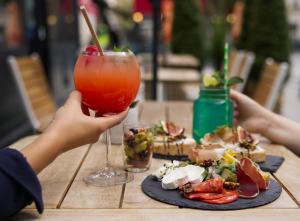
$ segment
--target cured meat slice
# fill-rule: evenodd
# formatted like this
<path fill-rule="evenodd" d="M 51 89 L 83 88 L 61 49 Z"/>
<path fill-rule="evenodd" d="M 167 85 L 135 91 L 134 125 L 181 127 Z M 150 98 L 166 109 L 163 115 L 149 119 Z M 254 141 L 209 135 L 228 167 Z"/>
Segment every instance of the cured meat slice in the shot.
<path fill-rule="evenodd" d="M 239 195 L 237 191 L 229 190 L 225 190 L 225 188 L 223 192 L 224 196 L 223 197 L 216 199 L 205 199 L 201 201 L 212 204 L 225 204 L 230 203 L 237 200 Z"/>
<path fill-rule="evenodd" d="M 255 198 L 259 193 L 259 189 L 257 184 L 247 175 L 245 173 L 241 167 L 240 164 L 237 164 L 236 167 L 237 171 L 237 175 L 238 181 L 240 184 L 240 186 L 238 190 L 239 196 L 241 198 Z"/>
<path fill-rule="evenodd" d="M 218 199 L 223 197 L 226 196 L 225 194 L 221 193 L 205 193 L 196 192 L 192 193 L 184 194 L 184 197 L 192 200 L 209 200 Z"/>
<path fill-rule="evenodd" d="M 222 193 L 223 191 L 223 185 L 224 181 L 222 179 L 218 178 L 214 179 L 212 179 L 196 184 L 192 184 L 192 189 L 194 192 L 207 193 Z"/>
<path fill-rule="evenodd" d="M 241 168 L 244 172 L 247 175 L 257 184 L 259 189 L 263 189 L 264 190 L 268 188 L 268 186 L 269 182 L 266 181 L 261 173 L 260 174 L 259 168 L 257 168 L 254 164 L 249 158 L 245 157 L 244 157 L 240 160 L 240 164 Z"/>

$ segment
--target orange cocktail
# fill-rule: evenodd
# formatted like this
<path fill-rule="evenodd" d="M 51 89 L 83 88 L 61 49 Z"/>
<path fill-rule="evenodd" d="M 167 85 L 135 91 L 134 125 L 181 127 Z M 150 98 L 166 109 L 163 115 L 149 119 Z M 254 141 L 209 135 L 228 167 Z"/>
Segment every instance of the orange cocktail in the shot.
<path fill-rule="evenodd" d="M 97 112 L 98 115 L 107 115 L 121 112 L 127 108 L 135 98 L 139 88 L 140 82 L 140 71 L 139 66 L 133 53 L 127 52 L 105 52 L 103 57 L 96 51 L 92 52 L 85 52 L 79 56 L 75 66 L 74 75 L 75 86 L 82 94 L 84 104 L 89 108 Z"/>
<path fill-rule="evenodd" d="M 129 52 L 107 52 L 101 55 L 96 47 L 92 45 L 87 47 L 85 52 L 78 57 L 75 67 L 74 74 L 74 80 L 76 89 L 82 93 L 82 101 L 88 108 L 97 112 L 95 116 L 106 116 L 118 113 L 126 109 L 132 102 L 135 98 L 139 88 L 140 82 L 140 71 L 139 66 L 133 53 Z M 109 162 L 110 131 L 108 128 L 106 135 L 106 150 L 105 154 L 106 163 L 105 167 L 93 172 L 83 179 L 88 184 L 99 186 L 111 186 L 130 182 L 133 178 L 133 174 L 128 174 L 123 170 L 117 169 L 112 167 Z"/>

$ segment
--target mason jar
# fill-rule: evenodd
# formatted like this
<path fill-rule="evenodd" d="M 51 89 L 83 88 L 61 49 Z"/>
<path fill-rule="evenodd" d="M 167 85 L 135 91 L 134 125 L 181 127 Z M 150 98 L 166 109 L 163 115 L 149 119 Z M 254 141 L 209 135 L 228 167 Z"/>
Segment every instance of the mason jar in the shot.
<path fill-rule="evenodd" d="M 193 137 L 198 144 L 201 138 L 203 138 L 205 134 L 213 131 L 217 128 L 223 126 L 233 127 L 233 103 L 229 96 L 229 90 L 222 88 L 200 88 L 199 97 L 194 101 L 193 112 Z"/>

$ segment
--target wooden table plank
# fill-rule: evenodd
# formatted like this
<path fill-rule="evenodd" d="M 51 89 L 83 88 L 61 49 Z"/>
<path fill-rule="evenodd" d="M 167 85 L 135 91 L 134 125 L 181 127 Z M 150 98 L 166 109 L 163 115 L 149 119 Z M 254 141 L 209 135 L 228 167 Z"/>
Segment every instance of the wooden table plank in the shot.
<path fill-rule="evenodd" d="M 193 110 L 193 106 L 192 102 L 168 102 L 167 105 L 167 115 L 168 121 L 172 121 L 176 123 L 185 128 L 186 132 L 189 134 L 193 133 L 192 132 L 192 128 Z"/>
<path fill-rule="evenodd" d="M 178 208 L 177 206 L 173 206 L 168 204 L 162 203 L 158 201 L 152 199 L 143 193 L 141 189 L 141 184 L 144 179 L 149 175 L 153 173 L 156 170 L 163 164 L 164 160 L 154 159 L 153 158 L 151 168 L 147 171 L 143 173 L 135 173 L 134 176 L 134 180 L 126 185 L 123 201 L 122 208 L 174 208 Z"/>
<path fill-rule="evenodd" d="M 297 204 L 295 202 L 286 191 L 283 187 L 282 192 L 279 198 L 273 202 L 269 204 L 260 207 L 258 208 L 271 209 L 285 209 L 283 208 L 295 209 L 299 208 Z M 276 180 L 276 178 L 272 176 L 272 178 Z"/>
<path fill-rule="evenodd" d="M 61 155 L 38 175 L 41 184 L 44 203 L 44 208 L 57 208 L 61 202 L 65 195 L 65 194 L 72 182 L 88 149 L 89 144 L 85 146 L 75 149 Z M 33 141 L 37 136 L 30 136 L 22 139 L 10 146 L 19 150 L 21 149 Z M 28 207 L 34 207 L 33 204 Z"/>
<path fill-rule="evenodd" d="M 141 184 L 145 177 L 152 173 L 152 172 L 160 167 L 163 161 L 161 160 L 153 159 L 151 167 L 149 171 L 142 173 L 134 173 L 134 180 L 126 185 L 122 206 L 122 208 L 177 208 L 177 207 L 162 203 L 154 200 L 145 195 L 141 190 Z M 144 102 L 142 108 L 140 115 L 140 122 L 145 123 L 156 123 L 162 120 L 166 120 L 166 105 L 161 103 L 159 105 L 155 102 Z"/>
<path fill-rule="evenodd" d="M 299 157 L 292 153 L 291 151 L 284 147 L 279 145 L 271 145 L 265 144 L 264 146 L 269 154 L 278 155 L 278 156 L 282 156 L 286 159 L 285 160 L 282 165 L 274 175 L 282 184 L 295 200 L 298 205 L 299 207 L 300 205 L 300 193 L 299 189 L 300 179 L 300 161 Z"/>
<path fill-rule="evenodd" d="M 233 211 L 207 211 L 201 210 L 179 209 L 176 210 L 172 209 L 104 209 L 100 210 L 51 210 L 47 211 L 41 216 L 37 215 L 35 211 L 25 211 L 9 220 L 14 221 L 24 220 L 29 221 L 33 220 L 50 221 L 64 220 L 81 221 L 97 221 L 101 220 L 110 221 L 122 221 L 126 220 L 135 221 L 155 221 L 159 220 L 170 221 L 185 221 L 189 220 L 206 221 L 254 221 L 268 221 L 266 220 L 279 221 L 285 220 L 294 221 L 298 221 L 300 216 L 300 209 L 276 209 L 272 210 L 268 209 L 252 209 Z"/>
<path fill-rule="evenodd" d="M 84 183 L 83 178 L 84 177 L 105 165 L 105 145 L 99 142 L 93 145 L 86 158 L 66 196 L 62 203 L 61 208 L 76 208 L 80 209 L 87 208 L 119 208 L 120 201 L 122 192 L 122 186 L 102 187 L 97 187 L 88 185 Z M 120 154 L 121 148 L 120 146 L 116 146 L 112 145 L 110 156 L 112 166 L 113 165 L 119 167 L 123 165 L 122 154 Z"/>
<path fill-rule="evenodd" d="M 15 149 L 20 150 L 26 146 L 27 145 L 31 143 L 32 141 L 38 137 L 38 135 L 33 135 L 31 136 L 27 136 L 23 138 L 20 139 L 14 143 L 10 145 L 10 147 Z"/>

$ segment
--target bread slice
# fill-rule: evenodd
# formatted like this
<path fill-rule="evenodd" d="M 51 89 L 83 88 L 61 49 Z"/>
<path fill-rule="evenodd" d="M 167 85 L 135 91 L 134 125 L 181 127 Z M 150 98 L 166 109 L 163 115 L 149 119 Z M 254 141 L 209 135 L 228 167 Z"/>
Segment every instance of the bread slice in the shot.
<path fill-rule="evenodd" d="M 264 162 L 266 159 L 266 150 L 259 146 L 255 146 L 257 147 L 253 150 L 248 151 L 247 149 L 241 148 L 237 148 L 232 151 L 235 153 L 236 153 L 236 157 L 237 159 L 241 159 L 244 156 L 248 157 L 253 161 L 257 163 Z"/>
<path fill-rule="evenodd" d="M 196 146 L 196 143 L 194 139 L 192 138 L 186 138 L 175 141 L 167 141 L 167 138 L 165 137 L 157 137 L 155 140 L 153 150 L 153 152 L 159 154 L 163 155 L 176 156 L 188 155 L 189 151 Z"/>

